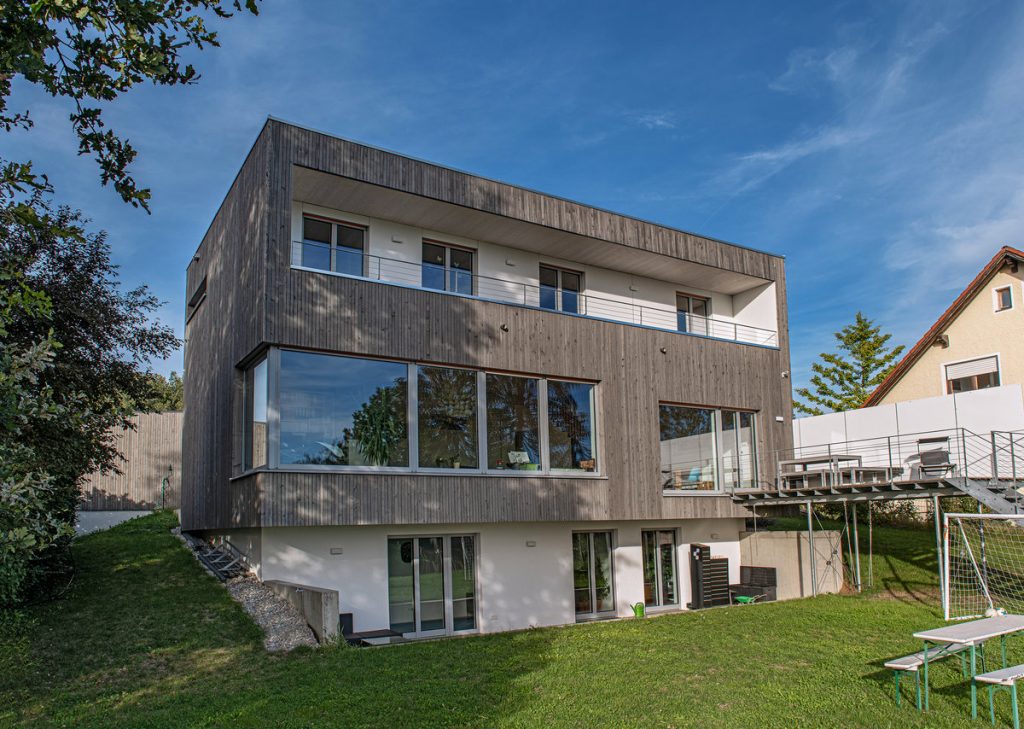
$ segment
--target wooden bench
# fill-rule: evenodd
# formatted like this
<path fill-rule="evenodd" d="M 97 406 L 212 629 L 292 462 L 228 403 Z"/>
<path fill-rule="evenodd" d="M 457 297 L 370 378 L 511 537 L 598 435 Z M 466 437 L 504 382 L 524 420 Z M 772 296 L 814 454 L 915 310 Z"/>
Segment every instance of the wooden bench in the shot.
<path fill-rule="evenodd" d="M 974 681 L 989 684 L 989 701 L 991 722 L 995 724 L 994 694 L 997 689 L 1004 689 L 1010 692 L 1011 698 L 1012 713 L 1014 729 L 1020 729 L 1017 694 L 1016 687 L 1017 681 L 1024 677 L 1024 665 L 1018 665 L 977 675 Z"/>
<path fill-rule="evenodd" d="M 883 665 L 894 672 L 896 705 L 900 706 L 901 700 L 900 683 L 902 675 L 906 673 L 913 673 L 915 678 L 915 693 L 917 709 L 922 710 L 920 670 L 924 663 L 924 651 L 890 660 Z M 948 643 L 929 649 L 928 656 L 929 664 L 954 655 L 960 655 L 962 674 L 967 678 L 966 652 L 968 645 Z"/>

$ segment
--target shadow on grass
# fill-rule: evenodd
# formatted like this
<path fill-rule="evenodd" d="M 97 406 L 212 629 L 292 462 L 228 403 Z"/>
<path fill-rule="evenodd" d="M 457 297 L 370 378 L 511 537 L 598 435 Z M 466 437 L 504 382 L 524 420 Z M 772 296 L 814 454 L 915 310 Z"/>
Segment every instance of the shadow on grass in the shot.
<path fill-rule="evenodd" d="M 80 539 L 75 546 L 79 570 L 74 587 L 65 599 L 27 611 L 9 631 L 0 631 L 0 665 L 17 668 L 0 681 L 0 724 L 102 726 L 201 724 L 307 725 L 325 723 L 347 726 L 470 724 L 487 725 L 515 711 L 531 692 L 519 680 L 544 666 L 552 635 L 532 632 L 371 649 L 328 648 L 274 656 L 263 652 L 261 632 L 214 579 L 205 573 L 169 531 L 176 521 L 164 512 Z"/>

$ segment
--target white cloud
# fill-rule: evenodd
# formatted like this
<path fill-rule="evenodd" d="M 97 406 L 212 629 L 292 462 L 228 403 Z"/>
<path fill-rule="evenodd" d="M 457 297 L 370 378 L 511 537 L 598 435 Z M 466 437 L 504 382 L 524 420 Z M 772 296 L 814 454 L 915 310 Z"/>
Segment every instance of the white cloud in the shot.
<path fill-rule="evenodd" d="M 629 115 L 632 122 L 637 125 L 650 130 L 669 129 L 674 129 L 677 125 L 676 116 L 672 112 L 650 112 L 636 113 Z"/>

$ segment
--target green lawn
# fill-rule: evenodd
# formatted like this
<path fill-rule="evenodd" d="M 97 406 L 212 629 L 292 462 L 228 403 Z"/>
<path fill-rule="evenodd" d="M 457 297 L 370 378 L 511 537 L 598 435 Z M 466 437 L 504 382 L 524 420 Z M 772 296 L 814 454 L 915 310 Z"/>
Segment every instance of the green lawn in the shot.
<path fill-rule="evenodd" d="M 875 529 L 875 592 L 871 595 L 839 596 L 498 635 L 416 643 L 378 649 L 332 648 L 274 656 L 262 652 L 260 632 L 169 533 L 174 516 L 159 513 L 80 540 L 74 552 L 79 571 L 69 597 L 0 622 L 0 726 L 199 726 L 262 727 L 330 725 L 345 726 L 649 726 L 653 727 L 842 726 L 962 726 L 969 722 L 969 693 L 949 661 L 936 670 L 932 710 L 925 721 L 907 701 L 900 710 L 892 703 L 891 675 L 880 668 L 881 660 L 917 648 L 909 635 L 915 630 L 940 624 L 931 531 Z M 1000 698 L 1001 722 L 1008 721 L 1007 699 Z"/>

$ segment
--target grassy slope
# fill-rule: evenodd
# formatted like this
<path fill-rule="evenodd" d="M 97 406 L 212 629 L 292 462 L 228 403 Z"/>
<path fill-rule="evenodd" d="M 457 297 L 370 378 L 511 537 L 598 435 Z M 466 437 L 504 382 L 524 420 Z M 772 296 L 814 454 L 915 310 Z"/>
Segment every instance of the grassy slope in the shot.
<path fill-rule="evenodd" d="M 942 622 L 934 600 L 934 556 L 930 532 L 876 529 L 875 593 L 867 596 L 839 596 L 674 615 L 640 621 L 611 622 L 362 650 L 334 648 L 271 656 L 261 651 L 259 631 L 168 532 L 174 518 L 160 513 L 78 541 L 76 556 L 80 569 L 73 593 L 63 601 L 27 611 L 24 620 L 0 626 L 0 726 L 139 726 L 513 726 L 963 726 L 969 719 L 968 693 L 950 662 L 937 669 L 932 711 L 925 722 L 907 703 L 899 710 L 892 703 L 890 674 L 880 669 L 880 660 L 916 648 L 910 633 Z"/>

